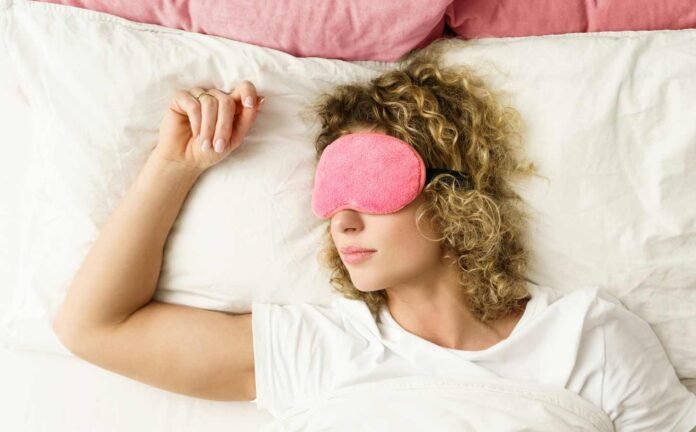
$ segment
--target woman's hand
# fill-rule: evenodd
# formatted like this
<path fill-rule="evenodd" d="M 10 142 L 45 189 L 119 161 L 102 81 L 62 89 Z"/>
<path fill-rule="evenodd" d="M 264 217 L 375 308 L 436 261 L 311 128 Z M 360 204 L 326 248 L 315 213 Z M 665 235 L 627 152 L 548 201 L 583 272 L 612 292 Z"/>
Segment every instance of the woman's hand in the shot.
<path fill-rule="evenodd" d="M 258 98 L 255 87 L 250 81 L 244 80 L 229 94 L 217 89 L 205 90 L 197 86 L 188 91 L 178 90 L 165 113 L 160 127 L 158 143 L 153 152 L 154 155 L 168 161 L 179 163 L 186 168 L 202 172 L 224 159 L 241 144 L 255 120 L 260 105 L 264 98 Z M 242 102 L 252 102 L 252 108 Z"/>

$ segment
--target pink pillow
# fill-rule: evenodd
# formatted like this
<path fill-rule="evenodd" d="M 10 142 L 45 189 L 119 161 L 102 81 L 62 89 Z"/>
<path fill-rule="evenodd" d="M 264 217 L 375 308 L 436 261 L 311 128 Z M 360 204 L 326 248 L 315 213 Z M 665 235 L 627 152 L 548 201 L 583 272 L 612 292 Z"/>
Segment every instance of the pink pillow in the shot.
<path fill-rule="evenodd" d="M 129 20 L 212 35 L 284 51 L 297 57 L 320 57 L 353 61 L 394 61 L 413 48 L 422 48 L 443 35 L 445 24 L 445 10 L 453 0 L 355 0 L 351 1 L 339 0 L 168 0 L 38 0 L 109 13 Z"/>
<path fill-rule="evenodd" d="M 447 24 L 458 37 L 465 39 L 489 37 L 516 37 L 553 34 L 608 31 L 684 29 L 696 27 L 696 8 L 693 0 L 605 0 L 601 1 L 569 0 L 454 0 L 447 10 Z"/>

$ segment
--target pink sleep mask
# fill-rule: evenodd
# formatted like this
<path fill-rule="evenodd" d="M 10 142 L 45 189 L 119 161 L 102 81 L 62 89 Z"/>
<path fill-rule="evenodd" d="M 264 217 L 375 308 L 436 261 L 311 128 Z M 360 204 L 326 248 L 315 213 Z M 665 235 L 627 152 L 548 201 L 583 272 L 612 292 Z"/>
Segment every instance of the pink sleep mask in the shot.
<path fill-rule="evenodd" d="M 362 132 L 346 134 L 338 138 L 325 148 L 317 166 L 312 197 L 312 209 L 315 215 L 322 219 L 329 219 L 337 212 L 347 208 L 370 214 L 388 214 L 397 212 L 416 199 L 429 181 L 439 174 L 452 174 L 469 186 L 469 176 L 461 172 L 444 169 L 426 168 L 422 158 L 413 147 L 401 139 L 381 133 Z"/>

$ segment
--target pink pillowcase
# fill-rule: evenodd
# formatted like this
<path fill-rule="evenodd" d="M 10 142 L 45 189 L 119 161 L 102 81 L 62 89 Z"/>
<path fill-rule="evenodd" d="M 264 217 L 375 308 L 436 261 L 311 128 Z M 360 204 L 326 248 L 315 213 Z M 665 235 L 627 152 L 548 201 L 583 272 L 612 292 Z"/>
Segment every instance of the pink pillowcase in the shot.
<path fill-rule="evenodd" d="M 696 8 L 693 0 L 606 0 L 600 1 L 570 0 L 454 0 L 447 10 L 447 24 L 459 38 L 468 39 L 488 37 L 515 37 L 584 32 L 683 29 L 696 27 Z"/>
<path fill-rule="evenodd" d="M 153 24 L 217 36 L 283 51 L 298 57 L 320 57 L 354 61 L 394 61 L 412 49 L 421 48 L 443 35 L 445 27 L 445 10 L 453 0 L 351 0 L 182 0 L 38 0 L 108 13 L 133 21 Z"/>

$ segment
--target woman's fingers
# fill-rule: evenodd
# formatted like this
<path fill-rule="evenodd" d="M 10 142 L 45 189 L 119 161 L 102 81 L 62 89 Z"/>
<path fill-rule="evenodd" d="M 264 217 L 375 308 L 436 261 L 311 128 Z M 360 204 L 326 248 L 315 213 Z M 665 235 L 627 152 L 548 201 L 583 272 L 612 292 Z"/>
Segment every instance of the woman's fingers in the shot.
<path fill-rule="evenodd" d="M 243 80 L 233 91 L 230 95 L 237 106 L 242 108 L 238 116 L 235 116 L 235 124 L 228 144 L 234 149 L 239 146 L 254 122 L 259 107 L 259 103 L 256 88 L 253 83 L 247 80 Z M 251 106 L 248 106 L 246 102 L 251 102 Z"/>
<path fill-rule="evenodd" d="M 191 93 L 197 100 L 200 105 L 201 111 L 201 117 L 200 130 L 197 139 L 197 143 L 201 145 L 203 152 L 212 149 L 212 141 L 215 131 L 215 126 L 217 121 L 218 109 L 218 99 L 216 95 L 199 87 L 191 88 Z"/>
<path fill-rule="evenodd" d="M 217 122 L 215 129 L 212 141 L 211 141 L 216 152 L 221 153 L 227 148 L 232 132 L 234 124 L 236 108 L 236 105 L 233 98 L 226 93 L 217 89 L 212 89 L 207 92 L 213 94 L 218 98 Z"/>
<path fill-rule="evenodd" d="M 201 106 L 189 92 L 182 90 L 176 91 L 173 103 L 170 107 L 175 112 L 188 118 L 188 122 L 190 123 L 193 135 L 196 136 L 200 130 L 201 118 Z M 182 119 L 186 122 L 186 118 Z"/>
<path fill-rule="evenodd" d="M 222 153 L 225 149 L 238 147 L 253 123 L 259 106 L 259 99 L 254 84 L 247 80 L 243 80 L 230 94 L 218 89 L 211 89 L 207 90 L 200 87 L 194 87 L 188 92 L 181 91 L 177 100 L 189 117 L 193 135 L 203 151 L 209 151 L 214 148 L 217 153 Z"/>

